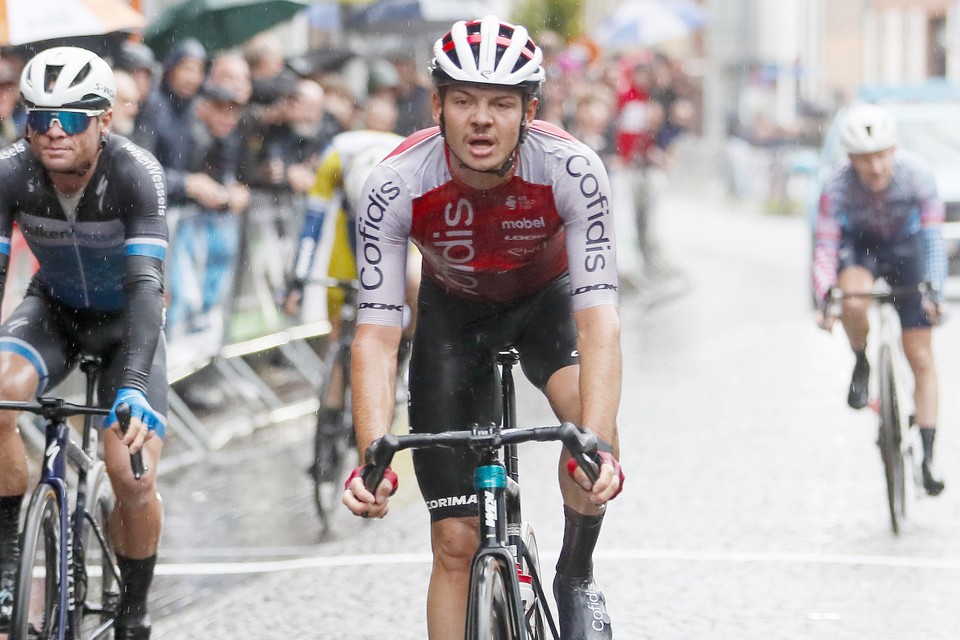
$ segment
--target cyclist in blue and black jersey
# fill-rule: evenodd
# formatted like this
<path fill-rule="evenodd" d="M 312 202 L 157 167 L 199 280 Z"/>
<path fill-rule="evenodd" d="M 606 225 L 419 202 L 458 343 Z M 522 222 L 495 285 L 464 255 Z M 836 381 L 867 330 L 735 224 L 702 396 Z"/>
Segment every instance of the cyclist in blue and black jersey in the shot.
<path fill-rule="evenodd" d="M 878 105 L 861 104 L 851 107 L 843 123 L 842 140 L 851 161 L 831 175 L 822 192 L 817 223 L 814 257 L 814 288 L 819 300 L 824 301 L 833 286 L 845 292 L 870 292 L 875 278 L 881 275 L 894 287 L 919 285 L 922 281 L 932 285 L 932 294 L 926 300 L 919 292 L 898 297 L 895 303 L 901 320 L 903 348 L 915 376 L 916 423 L 920 428 L 924 452 L 922 471 L 926 493 L 938 495 L 945 485 L 933 468 L 933 448 L 938 416 L 938 379 L 932 351 L 932 329 L 943 317 L 939 297 L 946 274 L 946 261 L 941 232 L 945 207 L 937 194 L 933 174 L 917 159 L 897 151 L 897 127 L 890 113 Z M 869 366 L 865 353 L 869 326 L 867 316 L 868 298 L 845 298 L 840 318 L 856 359 L 848 394 L 848 404 L 857 410 L 868 403 Z M 820 327 L 830 330 L 835 320 L 829 313 L 820 316 Z"/>
<path fill-rule="evenodd" d="M 98 393 L 105 406 L 127 403 L 133 414 L 127 434 L 120 435 L 114 410 L 108 418 L 103 438 L 107 468 L 118 502 L 109 522 L 109 532 L 117 552 L 123 585 L 115 631 L 115 640 L 148 639 L 151 632 L 145 599 L 152 579 L 161 530 L 162 508 L 155 481 L 165 425 L 167 383 L 163 334 L 163 267 L 167 243 L 165 177 L 155 158 L 126 139 L 110 133 L 116 81 L 108 64 L 94 53 L 77 47 L 57 47 L 40 52 L 24 68 L 20 83 L 21 96 L 28 109 L 26 136 L 0 152 L 0 298 L 8 266 L 11 226 L 17 222 L 40 266 L 21 303 L 0 327 L 0 400 L 27 401 L 61 383 L 82 353 L 101 357 L 102 373 Z M 10 593 L 16 566 L 18 513 L 28 485 L 28 468 L 14 413 L 0 412 L 0 595 L 3 615 L 10 616 Z M 130 470 L 129 455 L 141 450 L 148 471 L 137 481 Z"/>

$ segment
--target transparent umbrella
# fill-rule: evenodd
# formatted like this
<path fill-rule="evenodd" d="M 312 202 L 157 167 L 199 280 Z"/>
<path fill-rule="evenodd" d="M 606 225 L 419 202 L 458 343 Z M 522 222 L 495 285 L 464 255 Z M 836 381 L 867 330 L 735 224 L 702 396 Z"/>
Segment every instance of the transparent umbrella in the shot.
<path fill-rule="evenodd" d="M 705 9 L 691 0 L 627 0 L 619 5 L 599 26 L 593 34 L 596 41 L 609 48 L 648 47 L 667 41 L 688 36 L 706 25 L 708 16 Z"/>

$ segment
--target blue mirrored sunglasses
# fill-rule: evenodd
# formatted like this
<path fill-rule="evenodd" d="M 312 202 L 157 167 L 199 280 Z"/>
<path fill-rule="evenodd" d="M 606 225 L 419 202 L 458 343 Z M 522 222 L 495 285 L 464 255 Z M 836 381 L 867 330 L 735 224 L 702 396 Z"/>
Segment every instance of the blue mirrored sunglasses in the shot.
<path fill-rule="evenodd" d="M 93 118 L 100 115 L 104 111 L 78 111 L 56 110 L 45 111 L 41 110 L 33 110 L 28 113 L 27 123 L 33 131 L 42 134 L 46 134 L 54 123 L 56 122 L 67 135 L 76 135 L 86 130 Z"/>

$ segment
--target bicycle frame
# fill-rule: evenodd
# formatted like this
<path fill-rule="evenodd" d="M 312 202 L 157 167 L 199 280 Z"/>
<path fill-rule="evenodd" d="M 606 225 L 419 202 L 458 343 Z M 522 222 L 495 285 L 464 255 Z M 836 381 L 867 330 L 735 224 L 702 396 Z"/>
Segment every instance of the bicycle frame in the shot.
<path fill-rule="evenodd" d="M 39 480 L 32 495 L 36 495 L 44 487 L 52 488 L 59 513 L 60 546 L 57 561 L 60 579 L 57 587 L 56 640 L 80 639 L 82 617 L 87 603 L 78 601 L 77 584 L 79 579 L 86 580 L 85 568 L 76 564 L 76 559 L 84 557 L 82 526 L 85 518 L 109 560 L 109 569 L 116 584 L 120 584 L 120 575 L 115 561 L 106 550 L 108 546 L 103 532 L 87 509 L 88 480 L 105 473 L 105 463 L 97 456 L 98 434 L 93 425 L 93 416 L 108 416 L 110 409 L 92 406 L 100 364 L 93 359 L 84 359 L 80 366 L 86 377 L 86 401 L 84 406 L 72 405 L 59 398 L 39 398 L 36 405 L 14 402 L 0 403 L 0 409 L 15 409 L 32 411 L 45 419 L 45 443 Z M 82 443 L 78 446 L 71 438 L 71 429 L 66 420 L 67 415 L 83 415 Z M 113 617 L 99 624 L 84 640 L 92 640 L 105 637 L 113 626 Z M 67 479 L 68 462 L 76 470 L 77 486 L 72 512 Z M 135 473 L 143 473 L 137 461 L 131 457 Z M 85 609 L 90 613 L 104 613 L 102 603 L 99 609 Z M 130 418 L 128 409 L 121 419 L 124 423 Z"/>
<path fill-rule="evenodd" d="M 872 292 L 864 293 L 851 293 L 831 294 L 835 303 L 844 298 L 864 298 L 874 301 L 870 313 L 878 338 L 872 348 L 870 360 L 877 365 L 872 387 L 878 399 L 877 413 L 879 418 L 878 443 L 884 468 L 891 523 L 894 534 L 899 534 L 901 521 L 907 515 L 907 499 L 910 494 L 907 490 L 905 464 L 909 462 L 915 483 L 919 481 L 915 467 L 917 459 L 916 428 L 909 424 L 913 397 L 913 387 L 904 381 L 912 379 L 912 372 L 907 363 L 903 348 L 899 315 L 893 302 L 896 295 L 916 294 L 927 295 L 929 291 L 927 286 L 891 288 L 885 280 L 879 278 Z"/>
<path fill-rule="evenodd" d="M 467 447 L 480 453 L 481 458 L 474 472 L 480 540 L 471 565 L 470 581 L 473 585 L 475 572 L 483 558 L 492 557 L 499 566 L 509 604 L 509 624 L 516 639 L 528 637 L 516 566 L 524 559 L 530 570 L 538 603 L 554 637 L 559 637 L 556 624 L 547 604 L 541 581 L 534 562 L 523 541 L 518 474 L 517 446 L 520 442 L 561 440 L 590 479 L 596 481 L 600 469 L 596 461 L 597 439 L 567 422 L 559 426 L 517 428 L 514 383 L 511 368 L 520 358 L 514 349 L 499 353 L 498 362 L 501 368 L 501 391 L 503 395 L 503 416 L 500 424 L 472 425 L 470 430 L 395 436 L 391 433 L 371 444 L 365 455 L 367 464 L 363 474 L 364 484 L 371 492 L 378 486 L 396 451 L 428 447 Z M 467 623 L 468 634 L 477 618 L 477 604 L 471 598 L 468 602 Z M 501 448 L 504 452 L 504 463 L 498 458 Z"/>

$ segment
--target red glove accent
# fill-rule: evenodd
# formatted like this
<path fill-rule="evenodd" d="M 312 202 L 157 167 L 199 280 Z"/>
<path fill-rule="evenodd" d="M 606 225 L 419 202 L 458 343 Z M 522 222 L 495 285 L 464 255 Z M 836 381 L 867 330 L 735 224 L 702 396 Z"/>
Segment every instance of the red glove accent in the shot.
<path fill-rule="evenodd" d="M 384 472 L 384 479 L 386 479 L 394 486 L 389 496 L 393 496 L 397 491 L 399 484 L 398 476 L 389 466 Z M 365 466 L 357 466 L 351 473 L 344 484 L 345 490 L 349 490 L 349 485 L 354 478 L 361 477 Z"/>
<path fill-rule="evenodd" d="M 625 479 L 621 466 L 618 461 L 611 453 L 604 451 L 598 451 L 598 455 L 601 459 L 601 464 L 610 464 L 614 469 L 614 471 L 619 477 L 620 484 L 615 494 L 610 499 L 614 499 L 622 492 Z M 579 466 L 575 458 L 571 458 L 567 464 L 568 473 L 572 477 Z"/>

